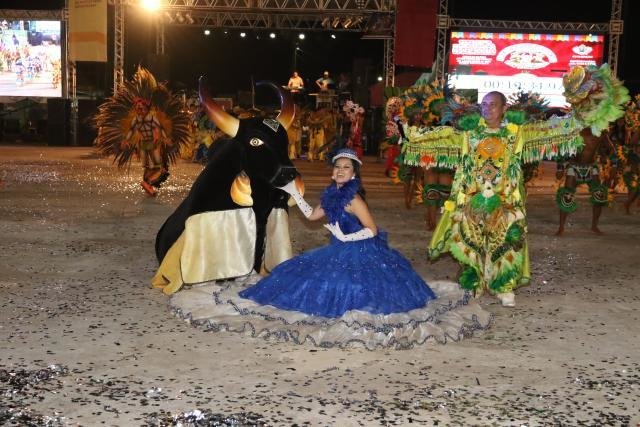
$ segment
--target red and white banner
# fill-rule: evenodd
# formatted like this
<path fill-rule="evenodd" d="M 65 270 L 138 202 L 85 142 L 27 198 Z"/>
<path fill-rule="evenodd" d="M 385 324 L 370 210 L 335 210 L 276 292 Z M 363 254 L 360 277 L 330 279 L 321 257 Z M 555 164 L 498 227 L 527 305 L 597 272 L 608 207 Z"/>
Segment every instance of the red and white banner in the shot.
<path fill-rule="evenodd" d="M 578 65 L 599 65 L 603 62 L 604 35 L 583 35 L 511 33 L 463 32 L 452 32 L 448 68 L 450 84 L 459 89 L 477 89 L 479 99 L 489 91 L 498 90 L 508 96 L 519 91 L 531 91 L 539 93 L 550 101 L 551 106 L 562 106 L 567 104 L 563 96 L 562 77 L 572 67 Z"/>

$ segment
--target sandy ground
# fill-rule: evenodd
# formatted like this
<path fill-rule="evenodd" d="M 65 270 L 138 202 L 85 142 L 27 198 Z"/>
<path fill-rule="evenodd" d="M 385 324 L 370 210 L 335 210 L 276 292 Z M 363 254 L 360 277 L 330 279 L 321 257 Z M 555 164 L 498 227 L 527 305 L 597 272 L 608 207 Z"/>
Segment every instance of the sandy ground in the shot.
<path fill-rule="evenodd" d="M 601 216 L 602 236 L 589 232 L 590 208 L 584 194 L 579 199 L 579 211 L 570 218 L 565 237 L 554 237 L 558 218 L 548 166 L 529 190 L 528 210 L 533 280 L 529 286 L 518 290 L 516 308 L 503 308 L 491 297 L 482 297 L 479 302 L 496 317 L 491 329 L 461 342 L 396 351 L 322 349 L 199 330 L 171 315 L 166 296 L 148 285 L 157 265 L 152 248 L 156 231 L 186 193 L 201 166 L 183 162 L 174 167 L 170 179 L 156 199 L 146 197 L 139 186 L 140 168 L 135 163 L 129 173 L 118 172 L 109 159 L 97 158 L 90 148 L 60 148 L 0 146 L 0 318 L 0 425 L 171 425 L 173 420 L 194 419 L 198 409 L 215 425 L 265 424 L 270 425 L 545 425 L 636 426 L 640 420 L 640 283 L 637 264 L 640 251 L 639 207 L 630 215 L 623 215 L 621 194 Z M 364 181 L 377 224 L 389 232 L 390 244 L 402 252 L 426 280 L 455 278 L 458 266 L 448 257 L 432 263 L 425 256 L 430 233 L 423 226 L 423 207 L 404 210 L 401 187 L 391 185 L 382 173 L 383 165 L 372 158 L 365 161 Z M 325 244 L 327 236 L 319 223 L 310 227 L 296 210 L 290 220 L 295 252 Z M 307 199 L 315 203 L 330 174 L 324 165 L 296 162 L 307 183 Z"/>

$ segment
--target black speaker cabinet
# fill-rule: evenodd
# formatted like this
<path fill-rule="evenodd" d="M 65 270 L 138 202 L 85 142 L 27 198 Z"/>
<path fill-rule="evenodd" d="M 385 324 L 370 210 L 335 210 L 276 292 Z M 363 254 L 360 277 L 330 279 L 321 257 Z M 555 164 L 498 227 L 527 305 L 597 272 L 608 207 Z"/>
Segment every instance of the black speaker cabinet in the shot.
<path fill-rule="evenodd" d="M 70 102 L 68 99 L 58 98 L 47 98 L 47 144 L 53 146 L 70 146 Z"/>
<path fill-rule="evenodd" d="M 92 146 L 94 141 L 97 136 L 97 129 L 94 128 L 93 123 L 94 118 L 98 111 L 98 106 L 105 100 L 101 99 L 78 99 L 78 131 L 77 144 L 80 146 Z"/>

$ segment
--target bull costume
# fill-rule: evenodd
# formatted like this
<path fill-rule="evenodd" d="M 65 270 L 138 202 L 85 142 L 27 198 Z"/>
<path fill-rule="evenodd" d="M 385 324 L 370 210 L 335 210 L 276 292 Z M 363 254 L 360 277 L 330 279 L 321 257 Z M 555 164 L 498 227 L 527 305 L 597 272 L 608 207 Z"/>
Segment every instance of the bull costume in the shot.
<path fill-rule="evenodd" d="M 205 83 L 200 81 L 200 98 L 208 116 L 218 128 L 233 139 L 216 140 L 209 153 L 209 162 L 193 184 L 189 194 L 162 226 L 156 237 L 156 253 L 160 266 L 152 282 L 153 286 L 162 289 L 165 294 L 175 293 L 185 284 L 192 285 L 210 281 L 246 276 L 253 271 L 269 270 L 292 255 L 289 238 L 287 206 L 288 195 L 275 187 L 293 181 L 298 174 L 287 155 L 287 129 L 293 120 L 295 108 L 291 98 L 273 84 L 267 84 L 280 94 L 282 109 L 277 119 L 254 117 L 238 119 L 225 112 L 209 95 Z"/>
<path fill-rule="evenodd" d="M 128 167 L 133 157 L 137 156 L 141 161 L 144 169 L 141 185 L 149 195 L 155 196 L 159 187 L 169 176 L 169 164 L 175 162 L 181 148 L 189 144 L 191 138 L 190 117 L 183 109 L 181 98 L 170 93 L 164 85 L 158 82 L 148 70 L 140 67 L 131 81 L 125 82 L 120 90 L 100 106 L 94 120 L 98 135 L 94 144 L 101 154 L 114 156 L 114 161 L 120 167 Z"/>
<path fill-rule="evenodd" d="M 460 122 L 461 130 L 450 127 L 421 128 L 411 127 L 408 131 L 409 140 L 403 147 L 404 162 L 409 164 L 457 166 L 450 198 L 444 203 L 443 214 L 429 244 L 429 257 L 436 258 L 447 251 L 462 265 L 463 270 L 458 280 L 462 288 L 472 290 L 477 296 L 486 291 L 497 296 L 505 307 L 515 305 L 513 290 L 530 279 L 528 248 L 526 238 L 525 192 L 522 165 L 540 160 L 573 155 L 582 147 L 581 129 L 589 125 L 597 135 L 622 113 L 619 105 L 627 100 L 626 89 L 613 77 L 605 63 L 600 69 L 576 67 L 564 80 L 566 93 L 579 93 L 580 102 L 574 102 L 574 115 L 566 118 L 553 117 L 549 120 L 523 124 L 512 121 L 503 113 L 506 109 L 506 98 L 498 92 L 491 92 L 482 99 L 482 115 L 470 115 Z"/>
<path fill-rule="evenodd" d="M 271 221 L 285 218 L 289 193 L 307 217 L 301 182 L 287 157 L 287 143 L 283 124 L 291 123 L 288 94 L 280 92 L 284 105 L 277 122 L 251 119 L 223 124 L 228 120 L 201 87 L 201 92 L 210 118 L 235 139 L 215 144 L 212 160 L 195 182 L 187 198 L 169 218 L 158 234 L 156 249 L 162 264 L 152 283 L 172 295 L 170 304 L 178 315 L 211 331 L 229 331 L 257 337 L 332 347 L 362 346 L 368 349 L 383 347 L 409 348 L 416 344 L 455 341 L 489 325 L 491 317 L 452 282 L 437 282 L 430 289 L 400 254 L 388 247 L 384 232 L 374 236 L 346 206 L 353 203 L 360 186 L 359 175 L 340 187 L 333 183 L 323 193 L 321 204 L 331 223 L 330 229 L 334 235 L 329 245 L 302 254 L 294 258 L 281 257 L 268 276 L 261 278 L 256 272 L 267 272 L 267 251 L 290 246 L 286 221 Z M 237 167 L 231 170 L 225 165 L 239 163 L 244 156 L 251 160 L 243 169 L 249 178 L 253 203 L 250 208 L 234 195 Z M 359 166 L 361 162 L 352 150 L 342 150 L 334 157 L 334 161 L 349 159 Z M 255 241 L 255 252 L 236 250 L 252 237 Z M 258 227 L 266 230 L 254 236 L 245 229 Z"/>

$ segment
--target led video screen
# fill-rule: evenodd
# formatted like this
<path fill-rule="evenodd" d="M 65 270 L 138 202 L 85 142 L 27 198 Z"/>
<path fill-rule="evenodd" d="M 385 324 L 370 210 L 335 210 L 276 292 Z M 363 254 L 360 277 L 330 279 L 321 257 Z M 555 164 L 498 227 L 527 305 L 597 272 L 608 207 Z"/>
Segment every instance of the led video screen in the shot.
<path fill-rule="evenodd" d="M 604 36 L 589 34 L 550 34 L 452 31 L 450 39 L 450 50 L 448 60 L 449 85 L 458 89 L 477 90 L 479 100 L 487 93 L 496 90 L 508 96 L 521 91 L 539 93 L 547 99 L 551 107 L 562 107 L 567 105 L 563 93 L 562 77 L 574 65 L 599 65 L 603 63 Z"/>
<path fill-rule="evenodd" d="M 0 97 L 61 97 L 62 93 L 61 84 L 62 75 L 61 62 L 61 26 L 59 21 L 34 21 L 22 20 L 14 21 L 6 20 L 0 17 Z"/>

